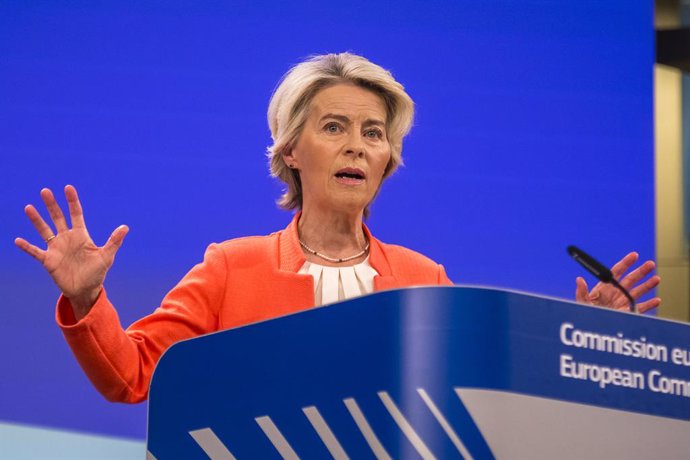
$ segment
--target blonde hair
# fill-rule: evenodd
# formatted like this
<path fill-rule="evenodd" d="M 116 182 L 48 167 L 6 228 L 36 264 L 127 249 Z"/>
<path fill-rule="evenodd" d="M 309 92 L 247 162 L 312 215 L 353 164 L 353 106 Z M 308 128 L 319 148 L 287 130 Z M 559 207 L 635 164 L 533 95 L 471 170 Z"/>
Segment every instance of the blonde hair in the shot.
<path fill-rule="evenodd" d="M 285 209 L 302 209 L 302 188 L 298 171 L 290 168 L 284 163 L 283 154 L 288 153 L 300 135 L 307 118 L 311 101 L 320 90 L 339 83 L 350 83 L 374 92 L 383 99 L 386 109 L 386 131 L 391 150 L 391 158 L 384 172 L 383 179 L 391 175 L 402 163 L 402 140 L 411 128 L 414 114 L 414 104 L 402 85 L 394 79 L 390 72 L 360 56 L 349 53 L 341 53 L 314 56 L 296 65 L 285 74 L 271 97 L 267 114 L 273 145 L 268 148 L 268 153 L 271 175 L 283 181 L 287 186 L 285 193 L 278 201 L 279 206 Z M 365 215 L 369 214 L 366 208 Z"/>

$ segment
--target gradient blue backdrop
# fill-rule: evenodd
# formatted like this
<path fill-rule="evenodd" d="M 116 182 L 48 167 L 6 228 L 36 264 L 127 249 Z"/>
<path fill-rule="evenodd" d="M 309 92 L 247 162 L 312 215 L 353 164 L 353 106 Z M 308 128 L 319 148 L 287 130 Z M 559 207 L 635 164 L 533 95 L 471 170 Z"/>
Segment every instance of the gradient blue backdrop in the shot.
<path fill-rule="evenodd" d="M 280 76 L 293 64 L 309 54 L 350 50 L 391 69 L 417 103 L 416 125 L 404 146 L 406 166 L 385 184 L 368 223 L 378 238 L 417 250 L 444 264 L 454 282 L 493 285 L 571 298 L 579 268 L 566 256 L 565 246 L 575 242 L 611 264 L 632 248 L 648 259 L 654 256 L 652 123 L 653 3 L 604 0 L 571 2 L 515 0 L 487 1 L 460 0 L 453 2 L 150 2 L 3 2 L 0 6 L 0 217 L 0 348 L 2 352 L 0 387 L 0 420 L 138 437 L 145 436 L 145 405 L 129 406 L 107 403 L 97 394 L 79 368 L 54 323 L 54 305 L 58 292 L 40 266 L 13 246 L 15 235 L 41 243 L 21 210 L 45 185 L 60 192 L 66 182 L 78 186 L 93 239 L 101 245 L 116 226 L 125 222 L 132 228 L 105 283 L 125 325 L 153 310 L 165 293 L 201 258 L 207 243 L 240 236 L 267 233 L 285 226 L 291 217 L 273 204 L 282 187 L 269 178 L 264 153 L 271 141 L 264 117 L 268 100 Z"/>

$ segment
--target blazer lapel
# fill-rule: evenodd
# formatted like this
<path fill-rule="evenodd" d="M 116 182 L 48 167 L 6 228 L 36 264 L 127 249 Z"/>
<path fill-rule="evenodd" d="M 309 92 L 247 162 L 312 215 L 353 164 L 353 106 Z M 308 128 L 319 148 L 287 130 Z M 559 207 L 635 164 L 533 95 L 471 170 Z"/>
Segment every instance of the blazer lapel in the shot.
<path fill-rule="evenodd" d="M 315 306 L 313 278 L 309 275 L 297 273 L 304 264 L 306 259 L 299 243 L 299 239 L 297 229 L 297 223 L 302 212 L 298 212 L 285 230 L 279 233 L 279 255 L 277 279 L 281 291 L 285 297 L 290 299 L 291 304 L 299 308 L 308 308 Z"/>
<path fill-rule="evenodd" d="M 375 291 L 399 288 L 400 284 L 393 274 L 389 263 L 385 255 L 381 242 L 374 238 L 366 225 L 362 226 L 370 244 L 370 250 L 369 261 L 371 265 L 380 275 L 374 277 L 374 287 Z"/>

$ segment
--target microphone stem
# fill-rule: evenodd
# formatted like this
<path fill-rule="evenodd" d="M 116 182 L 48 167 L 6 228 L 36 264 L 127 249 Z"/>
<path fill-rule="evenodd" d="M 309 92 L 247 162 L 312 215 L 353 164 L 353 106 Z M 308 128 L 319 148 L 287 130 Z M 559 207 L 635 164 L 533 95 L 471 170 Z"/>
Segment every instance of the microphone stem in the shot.
<path fill-rule="evenodd" d="M 636 304 L 634 299 L 624 287 L 622 287 L 615 278 L 611 278 L 611 284 L 615 286 L 618 289 L 625 295 L 629 302 L 630 308 L 629 306 L 630 312 L 637 313 Z"/>

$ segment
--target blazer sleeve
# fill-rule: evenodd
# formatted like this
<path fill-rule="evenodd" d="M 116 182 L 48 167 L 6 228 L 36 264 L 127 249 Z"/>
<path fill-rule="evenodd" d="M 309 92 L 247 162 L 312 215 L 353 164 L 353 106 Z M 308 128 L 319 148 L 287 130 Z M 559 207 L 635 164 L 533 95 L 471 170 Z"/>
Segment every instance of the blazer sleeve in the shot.
<path fill-rule="evenodd" d="M 136 403 L 146 399 L 152 374 L 156 364 L 165 350 L 176 342 L 218 330 L 219 311 L 224 299 L 227 274 L 226 260 L 222 248 L 212 244 L 207 250 L 203 262 L 195 266 L 166 296 L 159 307 L 151 314 L 137 321 L 125 330 L 121 326 L 119 318 L 105 291 L 100 294 L 94 306 L 84 318 L 76 322 L 69 300 L 62 295 L 57 303 L 56 320 L 77 360 L 95 387 L 110 401 Z"/>

